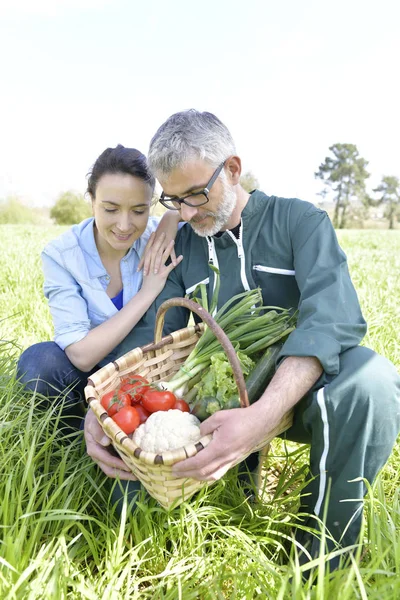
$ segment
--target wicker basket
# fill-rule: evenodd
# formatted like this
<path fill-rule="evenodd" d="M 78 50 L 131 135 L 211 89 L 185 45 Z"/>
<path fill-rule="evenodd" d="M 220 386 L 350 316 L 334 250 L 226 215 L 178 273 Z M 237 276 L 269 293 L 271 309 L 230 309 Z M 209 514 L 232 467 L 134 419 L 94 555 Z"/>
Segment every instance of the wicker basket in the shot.
<path fill-rule="evenodd" d="M 238 358 L 230 341 L 208 312 L 198 304 L 186 298 L 172 298 L 161 305 L 156 315 L 155 338 L 153 343 L 132 350 L 115 361 L 105 366 L 91 376 L 85 389 L 85 396 L 105 434 L 111 438 L 112 444 L 122 459 L 153 497 L 165 508 L 178 505 L 199 490 L 207 482 L 177 478 L 172 475 L 172 465 L 187 458 L 195 455 L 206 447 L 213 438 L 209 435 L 201 438 L 198 443 L 189 445 L 179 449 L 156 454 L 144 451 L 131 440 L 108 415 L 100 402 L 102 396 L 109 391 L 117 388 L 121 380 L 131 374 L 137 374 L 146 378 L 149 382 L 166 381 L 174 375 L 190 353 L 204 330 L 204 323 L 211 326 L 224 349 L 231 364 L 238 389 L 241 406 L 245 407 L 249 405 L 245 383 Z M 186 307 L 201 317 L 203 323 L 176 331 L 165 337 L 162 336 L 165 314 L 168 309 L 177 306 Z M 263 443 L 251 451 L 256 451 L 267 445 L 272 438 L 286 430 L 292 424 L 292 412 L 286 414 L 280 424 Z"/>

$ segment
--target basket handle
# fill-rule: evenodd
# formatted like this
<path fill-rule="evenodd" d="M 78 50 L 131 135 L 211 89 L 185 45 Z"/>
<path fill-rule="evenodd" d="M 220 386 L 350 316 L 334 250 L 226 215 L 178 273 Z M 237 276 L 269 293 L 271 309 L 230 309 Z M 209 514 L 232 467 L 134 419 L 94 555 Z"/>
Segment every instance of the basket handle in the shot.
<path fill-rule="evenodd" d="M 156 344 L 161 341 L 165 317 L 165 313 L 172 307 L 183 307 L 188 309 L 199 316 L 203 322 L 205 322 L 218 340 L 225 351 L 228 359 L 232 367 L 234 378 L 238 388 L 240 404 L 242 408 L 248 407 L 249 403 L 247 391 L 244 378 L 238 357 L 232 344 L 221 327 L 217 323 L 211 315 L 200 305 L 192 300 L 185 298 L 178 297 L 169 299 L 162 303 L 159 308 L 156 315 L 154 340 Z"/>

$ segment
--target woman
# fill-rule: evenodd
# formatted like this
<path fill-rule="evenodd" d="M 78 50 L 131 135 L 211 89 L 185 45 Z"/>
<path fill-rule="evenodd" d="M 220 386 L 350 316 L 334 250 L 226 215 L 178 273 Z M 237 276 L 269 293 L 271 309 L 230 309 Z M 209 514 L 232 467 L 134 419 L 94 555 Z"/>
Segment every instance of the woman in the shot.
<path fill-rule="evenodd" d="M 91 197 L 93 216 L 76 225 L 46 246 L 42 254 L 45 296 L 48 300 L 55 331 L 55 342 L 45 342 L 33 345 L 21 355 L 18 365 L 18 377 L 25 386 L 49 398 L 59 396 L 61 392 L 65 398 L 62 416 L 73 430 L 79 428 L 84 414 L 83 391 L 90 374 L 117 356 L 119 344 L 140 319 L 164 287 L 168 274 L 182 259 L 182 255 L 176 259 L 173 249 L 179 216 L 170 210 L 161 219 L 149 216 L 155 182 L 148 170 L 145 157 L 140 151 L 119 146 L 105 150 L 95 162 L 89 175 L 87 191 Z M 172 262 L 168 265 L 164 264 L 170 256 Z"/>

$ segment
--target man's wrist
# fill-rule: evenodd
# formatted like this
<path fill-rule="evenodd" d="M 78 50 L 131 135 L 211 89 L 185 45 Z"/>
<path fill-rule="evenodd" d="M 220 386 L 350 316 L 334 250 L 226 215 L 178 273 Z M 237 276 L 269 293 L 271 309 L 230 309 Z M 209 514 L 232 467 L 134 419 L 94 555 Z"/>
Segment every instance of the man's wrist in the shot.
<path fill-rule="evenodd" d="M 287 357 L 280 365 L 273 378 L 261 397 L 255 404 L 260 418 L 270 419 L 273 414 L 275 418 L 281 418 L 299 402 L 308 392 L 319 378 L 323 370 L 319 361 L 313 357 Z"/>

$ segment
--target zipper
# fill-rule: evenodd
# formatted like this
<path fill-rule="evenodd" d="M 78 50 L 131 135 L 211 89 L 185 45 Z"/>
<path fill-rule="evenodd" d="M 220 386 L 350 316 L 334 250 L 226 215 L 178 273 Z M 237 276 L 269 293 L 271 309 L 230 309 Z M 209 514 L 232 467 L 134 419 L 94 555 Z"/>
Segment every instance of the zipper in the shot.
<path fill-rule="evenodd" d="M 219 264 L 213 237 L 207 236 L 208 249 L 209 257 L 209 261 L 208 259 L 209 264 L 213 266 L 219 270 Z M 216 286 L 216 279 L 214 271 L 213 273 L 213 293 L 214 293 Z M 212 315 L 213 316 L 215 315 L 217 311 L 217 307 L 216 307 Z"/>
<path fill-rule="evenodd" d="M 234 241 L 237 247 L 238 257 L 240 261 L 241 266 L 240 267 L 240 273 L 242 284 L 246 292 L 251 289 L 248 282 L 246 272 L 246 260 L 243 245 L 243 222 L 241 218 L 241 222 L 239 232 L 239 237 L 238 239 L 233 235 L 231 231 L 228 230 L 228 233 Z"/>
<path fill-rule="evenodd" d="M 295 275 L 295 271 L 293 270 L 281 269 L 282 268 L 267 267 L 260 265 L 253 265 L 253 270 L 262 272 L 266 272 L 276 274 L 293 276 Z"/>

